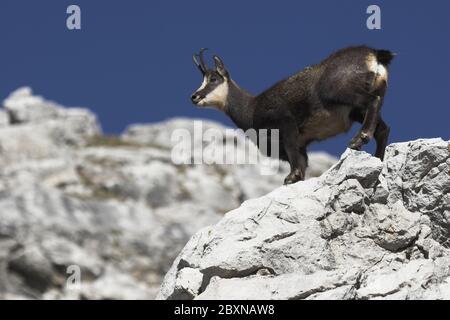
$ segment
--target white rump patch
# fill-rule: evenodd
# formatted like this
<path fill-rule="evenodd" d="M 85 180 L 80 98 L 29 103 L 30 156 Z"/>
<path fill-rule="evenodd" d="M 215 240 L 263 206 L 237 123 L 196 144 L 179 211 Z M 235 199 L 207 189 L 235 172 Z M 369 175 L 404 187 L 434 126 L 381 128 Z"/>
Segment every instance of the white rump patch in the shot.
<path fill-rule="evenodd" d="M 367 60 L 367 65 L 368 69 L 376 74 L 377 78 L 377 79 L 381 80 L 382 79 L 387 80 L 387 74 L 388 74 L 387 70 L 385 66 L 379 63 L 374 55 L 370 55 Z"/>
<path fill-rule="evenodd" d="M 380 76 L 384 78 L 386 76 L 387 72 L 387 71 L 384 65 L 380 64 L 377 65 L 377 69 L 376 73 Z"/>

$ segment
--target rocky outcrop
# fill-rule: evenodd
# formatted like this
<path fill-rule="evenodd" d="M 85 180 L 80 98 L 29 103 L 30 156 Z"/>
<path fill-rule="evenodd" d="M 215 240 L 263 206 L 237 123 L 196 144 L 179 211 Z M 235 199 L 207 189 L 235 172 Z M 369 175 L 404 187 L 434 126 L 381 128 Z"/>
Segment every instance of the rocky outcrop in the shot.
<path fill-rule="evenodd" d="M 0 109 L 0 128 L 9 125 L 9 119 L 8 115 L 6 111 Z"/>
<path fill-rule="evenodd" d="M 95 115 L 88 110 L 79 108 L 66 108 L 32 94 L 31 88 L 23 88 L 9 95 L 0 114 L 0 298 L 83 298 L 90 299 L 113 298 L 153 298 L 171 264 L 191 236 L 201 228 L 218 222 L 225 212 L 237 208 L 244 200 L 261 196 L 281 185 L 288 168 L 283 164 L 274 175 L 261 175 L 259 165 L 175 165 L 172 160 L 173 143 L 170 134 L 176 129 L 193 130 L 193 121 L 189 119 L 175 119 L 152 125 L 131 125 L 121 137 L 103 136 Z M 312 153 L 309 176 L 318 176 L 337 161 L 324 153 Z M 211 121 L 201 121 L 204 127 L 224 131 L 225 127 Z M 194 152 L 206 142 L 195 136 L 192 145 Z M 237 135 L 237 152 L 243 152 L 244 140 Z M 78 269 L 80 275 L 78 285 L 69 285 Z M 217 141 L 217 148 L 227 142 Z"/>
<path fill-rule="evenodd" d="M 228 213 L 216 225 L 204 228 L 193 236 L 174 262 L 164 281 L 158 299 L 450 299 L 450 144 L 440 139 L 421 139 L 415 141 L 393 144 L 388 147 L 384 163 L 364 152 L 347 150 L 338 162 L 322 176 L 288 186 L 283 186 L 262 197 L 244 202 L 239 208 Z"/>

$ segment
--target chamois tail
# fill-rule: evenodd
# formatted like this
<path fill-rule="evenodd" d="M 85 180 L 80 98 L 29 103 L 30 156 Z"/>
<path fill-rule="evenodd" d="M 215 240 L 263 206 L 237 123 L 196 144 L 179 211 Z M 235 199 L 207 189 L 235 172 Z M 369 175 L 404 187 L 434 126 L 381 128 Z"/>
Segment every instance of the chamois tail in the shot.
<path fill-rule="evenodd" d="M 396 53 L 394 53 L 388 50 L 375 50 L 376 57 L 378 62 L 385 66 L 388 66 L 391 62 L 394 57 L 395 57 Z"/>

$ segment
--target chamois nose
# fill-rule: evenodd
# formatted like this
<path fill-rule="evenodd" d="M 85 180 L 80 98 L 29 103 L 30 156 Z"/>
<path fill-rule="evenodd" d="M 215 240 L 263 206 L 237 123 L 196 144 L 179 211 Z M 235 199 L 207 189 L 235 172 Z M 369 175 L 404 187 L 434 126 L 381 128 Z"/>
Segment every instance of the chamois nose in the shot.
<path fill-rule="evenodd" d="M 191 96 L 191 101 L 195 104 L 199 103 L 198 102 L 202 100 L 202 97 L 199 95 L 195 93 Z"/>

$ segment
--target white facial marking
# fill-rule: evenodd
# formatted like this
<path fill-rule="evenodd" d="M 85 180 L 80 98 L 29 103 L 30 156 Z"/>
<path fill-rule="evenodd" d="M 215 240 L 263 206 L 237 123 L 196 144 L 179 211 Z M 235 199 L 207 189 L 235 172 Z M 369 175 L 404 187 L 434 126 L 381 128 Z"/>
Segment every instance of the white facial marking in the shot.
<path fill-rule="evenodd" d="M 225 81 L 219 85 L 214 90 L 207 94 L 205 98 L 201 100 L 198 104 L 204 106 L 204 105 L 217 106 L 221 108 L 225 106 L 228 94 L 228 85 L 227 81 Z"/>
<path fill-rule="evenodd" d="M 203 79 L 203 81 L 201 85 L 196 91 L 196 92 L 200 90 L 204 89 L 207 84 L 207 80 L 205 76 Z"/>

